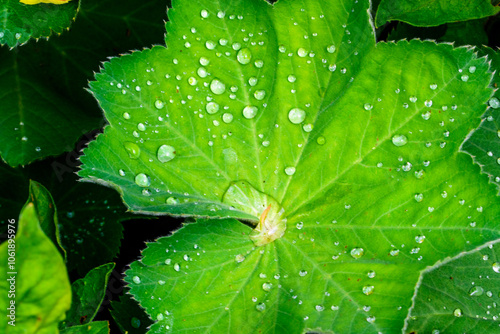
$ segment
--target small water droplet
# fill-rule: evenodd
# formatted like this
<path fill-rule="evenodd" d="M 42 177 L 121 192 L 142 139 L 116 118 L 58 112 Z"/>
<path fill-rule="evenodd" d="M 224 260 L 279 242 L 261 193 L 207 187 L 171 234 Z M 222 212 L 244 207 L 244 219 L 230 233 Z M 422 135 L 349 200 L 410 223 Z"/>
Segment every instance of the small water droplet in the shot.
<path fill-rule="evenodd" d="M 372 270 L 373 271 L 369 271 L 367 274 L 367 277 L 370 278 L 374 278 L 376 276 L 376 272 Z"/>
<path fill-rule="evenodd" d="M 431 116 L 431 112 L 429 111 L 426 112 L 421 114 L 422 118 L 425 120 L 429 120 Z"/>
<path fill-rule="evenodd" d="M 461 309 L 460 308 L 456 308 L 453 312 L 453 315 L 456 317 L 461 317 L 463 314 Z"/>
<path fill-rule="evenodd" d="M 268 292 L 271 291 L 273 284 L 268 282 L 262 284 L 262 288 L 263 290 Z"/>
<path fill-rule="evenodd" d="M 368 103 L 365 103 L 364 105 L 364 109 L 368 111 L 372 109 L 373 107 L 374 106 Z"/>
<path fill-rule="evenodd" d="M 412 96 L 409 98 L 410 102 L 415 103 L 417 101 L 417 97 L 413 96 Z"/>
<path fill-rule="evenodd" d="M 140 149 L 138 145 L 134 143 L 130 142 L 124 142 L 124 144 L 123 144 L 125 149 L 129 155 L 129 158 L 134 159 L 138 159 L 140 155 Z"/>
<path fill-rule="evenodd" d="M 149 177 L 145 174 L 144 173 L 140 173 L 136 175 L 135 179 L 135 183 L 140 186 L 143 187 L 147 187 L 150 185 L 150 181 Z"/>
<path fill-rule="evenodd" d="M 131 325 L 132 327 L 137 329 L 140 328 L 141 322 L 139 321 L 141 320 L 135 317 L 132 317 L 131 320 Z"/>
<path fill-rule="evenodd" d="M 248 119 L 252 119 L 253 118 L 257 115 L 258 109 L 257 107 L 253 106 L 246 106 L 243 110 L 243 116 Z"/>
<path fill-rule="evenodd" d="M 327 47 L 327 51 L 330 53 L 334 53 L 336 49 L 335 45 L 331 45 Z"/>
<path fill-rule="evenodd" d="M 480 286 L 473 286 L 469 291 L 469 296 L 479 296 L 483 295 L 484 291 L 484 289 Z"/>
<path fill-rule="evenodd" d="M 303 110 L 299 108 L 294 108 L 290 110 L 288 116 L 289 120 L 294 124 L 299 124 L 303 122 L 306 116 L 306 112 Z"/>
<path fill-rule="evenodd" d="M 496 109 L 500 107 L 500 100 L 498 98 L 494 97 L 493 97 L 489 99 L 488 103 L 490 107 Z"/>
<path fill-rule="evenodd" d="M 426 237 L 423 235 L 419 235 L 415 237 L 415 241 L 420 244 L 423 243 Z"/>
<path fill-rule="evenodd" d="M 295 174 L 296 170 L 296 168 L 294 167 L 286 167 L 285 170 L 285 174 L 291 176 Z"/>
<path fill-rule="evenodd" d="M 300 230 L 301 229 L 302 229 L 304 224 L 302 223 L 304 222 L 299 222 L 296 224 L 296 228 Z"/>
<path fill-rule="evenodd" d="M 207 113 L 212 114 L 214 114 L 218 112 L 219 110 L 219 104 L 218 104 L 214 102 L 210 102 L 206 105 L 206 109 Z"/>
<path fill-rule="evenodd" d="M 266 307 L 265 303 L 260 303 L 256 305 L 256 310 L 260 312 L 261 312 L 265 311 Z"/>
<path fill-rule="evenodd" d="M 123 114 L 123 118 L 128 120 L 129 119 L 131 118 L 130 114 L 128 112 L 124 112 Z"/>
<path fill-rule="evenodd" d="M 351 255 L 354 259 L 358 259 L 362 257 L 364 254 L 364 249 L 362 248 L 353 248 L 350 253 Z"/>
<path fill-rule="evenodd" d="M 157 153 L 157 157 L 160 162 L 164 163 L 170 161 L 175 158 L 176 154 L 176 151 L 174 147 L 167 145 L 161 145 L 158 150 Z"/>
<path fill-rule="evenodd" d="M 263 60 L 256 60 L 254 63 L 255 67 L 257 68 L 261 68 L 265 65 L 264 64 Z"/>
<path fill-rule="evenodd" d="M 392 256 L 396 256 L 399 255 L 399 251 L 400 253 L 399 249 L 392 249 L 389 254 Z"/>
<path fill-rule="evenodd" d="M 469 78 L 469 76 L 465 74 L 461 76 L 461 80 L 464 82 L 467 82 Z"/>
<path fill-rule="evenodd" d="M 494 262 L 492 265 L 492 269 L 497 273 L 500 273 L 500 263 L 498 262 Z"/>
<path fill-rule="evenodd" d="M 374 323 L 376 321 L 376 317 L 374 316 L 370 316 L 366 318 L 366 321 L 370 323 Z"/>
<path fill-rule="evenodd" d="M 437 84 L 433 83 L 435 84 L 431 84 L 430 87 L 430 89 L 433 90 L 437 89 Z"/>
<path fill-rule="evenodd" d="M 395 135 L 392 137 L 392 141 L 394 145 L 399 147 L 402 146 L 406 145 L 408 141 L 407 137 L 404 135 Z"/>
<path fill-rule="evenodd" d="M 317 144 L 322 145 L 323 145 L 327 142 L 326 141 L 325 137 L 321 136 L 320 135 L 317 139 Z"/>
<path fill-rule="evenodd" d="M 254 92 L 254 97 L 258 100 L 263 100 L 265 98 L 266 92 L 263 90 L 258 90 Z"/>
<path fill-rule="evenodd" d="M 293 75 L 289 75 L 287 78 L 287 80 L 291 83 L 295 82 L 296 81 L 296 77 Z"/>
<path fill-rule="evenodd" d="M 164 103 L 160 100 L 156 100 L 154 104 L 157 109 L 162 109 L 164 107 Z"/>
<path fill-rule="evenodd" d="M 134 283 L 139 284 L 141 283 L 141 281 L 140 277 L 136 276 L 132 276 L 134 277 L 132 279 Z"/>
<path fill-rule="evenodd" d="M 306 57 L 308 53 L 306 49 L 302 48 L 299 48 L 297 51 L 297 55 L 300 57 Z"/>
<path fill-rule="evenodd" d="M 201 10 L 200 14 L 202 18 L 208 18 L 209 14 L 207 10 L 203 9 L 204 10 Z"/>
<path fill-rule="evenodd" d="M 431 100 L 426 100 L 424 103 L 425 106 L 427 107 L 431 107 L 433 103 L 433 101 Z"/>
<path fill-rule="evenodd" d="M 179 199 L 178 199 L 175 197 L 169 197 L 168 199 L 167 197 L 166 204 L 171 205 L 176 205 L 180 203 Z"/>
<path fill-rule="evenodd" d="M 222 119 L 224 123 L 231 123 L 233 120 L 233 115 L 230 113 L 225 113 L 222 115 Z"/>
<path fill-rule="evenodd" d="M 417 195 L 416 193 L 414 197 L 416 202 L 422 202 L 424 196 L 422 195 L 424 194 L 418 193 Z"/>
<path fill-rule="evenodd" d="M 320 305 L 316 305 L 315 307 L 316 311 L 320 312 L 324 311 L 324 306 Z"/>
<path fill-rule="evenodd" d="M 370 295 L 374 292 L 374 288 L 376 287 L 373 286 L 365 286 L 362 288 L 362 292 L 366 295 Z"/>
<path fill-rule="evenodd" d="M 307 271 L 303 270 L 302 269 L 299 273 L 299 276 L 303 277 L 307 275 Z"/>
<path fill-rule="evenodd" d="M 240 263 L 244 261 L 245 260 L 245 256 L 241 255 L 243 254 L 239 254 L 235 256 L 235 261 L 238 263 Z"/>
<path fill-rule="evenodd" d="M 177 263 L 175 263 L 173 267 L 175 271 L 179 272 L 180 270 L 180 265 Z"/>
<path fill-rule="evenodd" d="M 252 55 L 251 51 L 247 48 L 242 48 L 244 49 L 239 50 L 237 54 L 237 59 L 239 63 L 245 65 L 251 62 Z"/>

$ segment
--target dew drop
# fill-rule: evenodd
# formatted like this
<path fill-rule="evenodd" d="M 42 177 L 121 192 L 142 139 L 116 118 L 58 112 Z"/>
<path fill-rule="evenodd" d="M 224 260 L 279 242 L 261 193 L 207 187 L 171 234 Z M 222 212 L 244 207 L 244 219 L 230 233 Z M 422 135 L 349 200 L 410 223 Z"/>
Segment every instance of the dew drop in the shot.
<path fill-rule="evenodd" d="M 140 186 L 142 187 L 146 187 L 150 186 L 150 181 L 149 177 L 145 174 L 144 173 L 140 173 L 136 175 L 135 179 L 135 183 Z"/>
<path fill-rule="evenodd" d="M 173 267 L 175 271 L 179 272 L 180 270 L 180 265 L 177 263 L 175 263 Z"/>
<path fill-rule="evenodd" d="M 302 269 L 299 273 L 299 276 L 303 277 L 307 275 L 307 271 L 303 270 Z"/>
<path fill-rule="evenodd" d="M 132 279 L 134 283 L 139 284 L 141 283 L 141 281 L 140 277 L 136 276 L 132 276 L 134 277 Z"/>
<path fill-rule="evenodd" d="M 370 278 L 374 278 L 376 276 L 376 272 L 372 270 L 373 271 L 369 271 L 367 274 L 367 277 Z"/>
<path fill-rule="evenodd" d="M 465 74 L 461 76 L 461 80 L 464 82 L 467 82 L 469 78 L 469 76 Z"/>
<path fill-rule="evenodd" d="M 335 45 L 331 45 L 327 47 L 327 51 L 330 53 L 334 53 L 336 49 Z"/>
<path fill-rule="evenodd" d="M 370 316 L 366 318 L 366 321 L 370 323 L 374 323 L 376 321 L 376 317 L 374 316 Z"/>
<path fill-rule="evenodd" d="M 210 62 L 208 58 L 204 57 L 200 57 L 199 62 L 202 66 L 207 66 Z"/>
<path fill-rule="evenodd" d="M 406 145 L 408 141 L 407 137 L 404 135 L 394 135 L 392 138 L 392 142 L 394 145 L 399 147 L 402 146 Z"/>
<path fill-rule="evenodd" d="M 299 124 L 303 122 L 305 118 L 306 114 L 307 113 L 303 110 L 299 108 L 294 108 L 290 110 L 288 116 L 289 120 L 294 124 Z"/>
<path fill-rule="evenodd" d="M 292 83 L 296 81 L 296 77 L 293 75 L 288 75 L 287 80 L 291 83 Z"/>
<path fill-rule="evenodd" d="M 254 106 L 246 106 L 243 110 L 243 116 L 248 119 L 250 119 L 254 118 L 257 114 L 258 108 Z"/>
<path fill-rule="evenodd" d="M 239 254 L 235 256 L 235 262 L 240 263 L 244 261 L 245 259 L 245 257 L 243 255 Z"/>
<path fill-rule="evenodd" d="M 307 50 L 306 50 L 303 48 L 299 48 L 297 51 L 298 56 L 301 57 L 306 57 L 308 53 Z"/>
<path fill-rule="evenodd" d="M 207 10 L 203 9 L 204 10 L 201 10 L 200 14 L 202 18 L 208 18 L 209 14 Z"/>
<path fill-rule="evenodd" d="M 245 65 L 251 62 L 252 55 L 251 51 L 247 48 L 242 48 L 244 49 L 239 50 L 237 54 L 237 59 L 239 63 Z"/>
<path fill-rule="evenodd" d="M 480 286 L 473 286 L 469 291 L 469 296 L 479 296 L 483 295 L 484 291 L 484 289 Z"/>
<path fill-rule="evenodd" d="M 437 84 L 433 83 L 435 84 L 431 84 L 430 87 L 430 89 L 433 90 L 437 89 Z"/>
<path fill-rule="evenodd" d="M 138 145 L 134 143 L 130 142 L 124 142 L 124 147 L 128 154 L 131 159 L 138 159 L 140 155 L 140 149 Z"/>
<path fill-rule="evenodd" d="M 362 292 L 366 295 L 370 295 L 372 294 L 374 290 L 374 286 L 365 286 L 362 288 Z"/>
<path fill-rule="evenodd" d="M 460 308 L 456 308 L 453 312 L 453 315 L 456 317 L 461 317 L 463 314 L 461 309 Z"/>
<path fill-rule="evenodd" d="M 364 249 L 362 248 L 353 248 L 350 253 L 351 255 L 354 259 L 358 259 L 362 257 L 364 254 Z"/>
<path fill-rule="evenodd" d="M 131 118 L 130 114 L 128 112 L 124 112 L 123 114 L 123 118 L 128 120 L 129 119 Z"/>
<path fill-rule="evenodd" d="M 222 119 L 224 123 L 231 123 L 233 120 L 233 115 L 230 113 L 225 113 L 222 115 Z"/>
<path fill-rule="evenodd" d="M 364 109 L 368 111 L 372 109 L 373 107 L 371 104 L 367 103 L 364 104 Z"/>
<path fill-rule="evenodd" d="M 429 120 L 431 116 L 431 112 L 429 111 L 426 112 L 421 114 L 421 117 L 425 120 Z"/>
<path fill-rule="evenodd" d="M 160 162 L 164 163 L 170 161 L 175 158 L 176 154 L 176 151 L 174 147 L 167 145 L 161 145 L 158 150 L 157 153 L 157 157 Z"/>
<path fill-rule="evenodd" d="M 321 136 L 320 135 L 317 139 L 317 144 L 322 145 L 323 145 L 327 142 L 326 141 L 325 137 Z"/>
<path fill-rule="evenodd" d="M 262 284 L 262 289 L 267 292 L 271 291 L 273 285 L 272 284 L 272 283 L 267 282 Z"/>
<path fill-rule="evenodd" d="M 265 303 L 260 303 L 256 305 L 256 310 L 260 312 L 261 312 L 265 311 L 266 307 Z"/>
<path fill-rule="evenodd" d="M 419 235 L 415 237 L 415 241 L 420 244 L 423 243 L 426 237 L 423 235 Z"/>
<path fill-rule="evenodd" d="M 431 107 L 433 103 L 432 100 L 426 100 L 424 103 L 425 106 L 427 107 Z"/>
<path fill-rule="evenodd" d="M 213 93 L 219 95 L 224 93 L 226 88 L 224 83 L 217 79 L 215 79 L 211 81 L 210 88 Z"/>
<path fill-rule="evenodd" d="M 492 268 L 496 273 L 500 273 L 500 263 L 498 262 L 496 262 L 492 264 Z"/>
<path fill-rule="evenodd" d="M 320 305 L 316 305 L 315 307 L 316 311 L 320 312 L 324 311 L 325 307 L 324 309 L 324 306 Z"/>
<path fill-rule="evenodd" d="M 263 100 L 265 98 L 266 92 L 263 90 L 258 90 L 254 92 L 254 97 L 258 100 Z"/>
<path fill-rule="evenodd" d="M 412 96 L 409 98 L 410 102 L 415 103 L 417 101 L 417 97 L 413 96 Z"/>
<path fill-rule="evenodd" d="M 416 193 L 414 197 L 416 202 L 422 202 L 424 196 L 422 195 L 424 194 L 418 193 L 417 195 Z"/>
<path fill-rule="evenodd" d="M 137 329 L 140 328 L 141 322 L 139 321 L 141 320 L 135 317 L 132 317 L 131 320 L 131 325 L 132 327 Z"/>
<path fill-rule="evenodd" d="M 256 68 L 261 68 L 265 65 L 264 64 L 263 60 L 256 60 L 254 64 Z"/>
<path fill-rule="evenodd" d="M 189 85 L 193 86 L 197 84 L 197 79 L 193 77 L 189 77 L 191 78 L 188 78 L 188 81 Z"/>
<path fill-rule="evenodd" d="M 216 45 L 217 44 L 213 41 L 211 40 L 207 40 L 209 41 L 206 41 L 205 45 L 207 49 L 211 50 L 215 49 Z"/>
<path fill-rule="evenodd" d="M 291 176 L 295 174 L 296 170 L 296 168 L 294 167 L 286 167 L 285 170 L 285 174 Z"/>
<path fill-rule="evenodd" d="M 162 109 L 164 107 L 164 103 L 160 100 L 156 100 L 154 104 L 157 109 Z"/>
<path fill-rule="evenodd" d="M 180 203 L 179 199 L 178 199 L 175 197 L 169 197 L 168 199 L 167 197 L 166 204 L 171 205 L 176 205 Z"/>
<path fill-rule="evenodd" d="M 138 123 L 137 127 L 139 131 L 144 131 L 146 130 L 146 126 L 142 123 Z"/>
<path fill-rule="evenodd" d="M 498 98 L 494 97 L 493 97 L 489 99 L 488 103 L 491 108 L 496 109 L 500 107 L 500 100 Z"/>
<path fill-rule="evenodd" d="M 219 110 L 219 104 L 218 104 L 214 102 L 210 102 L 206 105 L 206 109 L 207 113 L 212 114 L 214 114 L 218 112 Z"/>

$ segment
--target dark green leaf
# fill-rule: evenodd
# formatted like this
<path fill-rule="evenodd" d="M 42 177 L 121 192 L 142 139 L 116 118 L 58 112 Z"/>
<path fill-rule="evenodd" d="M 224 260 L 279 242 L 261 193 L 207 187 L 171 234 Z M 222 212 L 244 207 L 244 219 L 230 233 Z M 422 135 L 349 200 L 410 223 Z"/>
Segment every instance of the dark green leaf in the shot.
<path fill-rule="evenodd" d="M 0 246 L 0 269 L 9 280 L 3 278 L 0 282 L 0 306 L 4 312 L 10 307 L 15 309 L 13 318 L 6 317 L 6 312 L 0 319 L 0 328 L 4 329 L 4 333 L 19 333 L 21 328 L 24 333 L 42 334 L 55 333 L 59 322 L 65 318 L 66 311 L 70 308 L 71 300 L 71 289 L 65 265 L 61 256 L 57 249 L 40 227 L 34 204 L 29 202 L 21 213 L 16 236 L 14 242 L 6 241 Z M 14 321 L 15 326 L 6 323 L 9 321 Z M 15 254 L 8 254 L 8 249 L 15 252 Z M 9 258 L 13 256 L 14 262 Z"/>
<path fill-rule="evenodd" d="M 93 269 L 83 278 L 73 282 L 71 286 L 72 290 L 72 300 L 71 309 L 67 312 L 66 320 L 61 324 L 60 328 L 70 327 L 79 325 L 88 324 L 93 320 L 99 309 L 105 296 L 106 289 L 109 277 L 115 266 L 115 263 L 109 263 Z"/>
<path fill-rule="evenodd" d="M 154 323 L 148 316 L 138 302 L 132 298 L 130 294 L 121 295 L 119 301 L 112 301 L 111 304 L 112 308 L 110 311 L 111 315 L 122 332 L 132 334 L 142 334 L 146 333 L 148 328 Z"/>
<path fill-rule="evenodd" d="M 499 332 L 499 323 L 500 313 L 498 309 L 500 302 L 499 288 L 500 284 L 500 253 L 498 243 L 484 246 L 470 252 L 462 254 L 430 268 L 423 272 L 419 283 L 418 292 L 414 298 L 414 304 L 407 322 L 407 331 L 418 333 L 466 333 L 470 334 L 495 333 Z"/>
<path fill-rule="evenodd" d="M 31 38 L 38 39 L 41 37 L 49 37 L 54 33 L 59 34 L 68 29 L 75 18 L 78 11 L 79 1 L 75 0 L 63 5 L 44 4 L 34 5 L 30 5 L 24 4 L 17 0 L 0 0 L 0 45 L 6 44 L 12 48 L 18 45 L 26 43 Z"/>
<path fill-rule="evenodd" d="M 465 45 L 469 45 L 480 46 L 488 44 L 488 37 L 485 30 L 485 26 L 487 19 L 483 18 L 484 19 L 472 20 L 463 22 L 451 23 L 447 23 L 447 29 L 445 35 L 441 37 L 440 41 L 454 42 L 456 46 Z"/>
<path fill-rule="evenodd" d="M 77 326 L 67 328 L 61 331 L 60 334 L 108 334 L 109 332 L 109 325 L 108 321 L 97 321 L 88 324 Z"/>
<path fill-rule="evenodd" d="M 437 26 L 448 22 L 452 22 L 472 20 L 494 15 L 500 11 L 500 7 L 492 5 L 490 0 L 471 0 L 466 2 L 459 0 L 382 0 L 378 8 L 375 22 L 378 27 L 389 21 L 396 20 L 408 23 L 415 26 Z"/>

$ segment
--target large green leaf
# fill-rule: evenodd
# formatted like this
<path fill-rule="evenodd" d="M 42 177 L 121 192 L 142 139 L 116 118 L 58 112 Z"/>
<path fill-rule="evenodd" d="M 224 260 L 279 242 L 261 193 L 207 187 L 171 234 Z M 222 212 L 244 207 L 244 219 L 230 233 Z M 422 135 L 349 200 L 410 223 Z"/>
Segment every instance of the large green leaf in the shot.
<path fill-rule="evenodd" d="M 488 245 L 467 253 L 463 253 L 444 264 L 427 269 L 423 274 L 419 284 L 418 294 L 415 296 L 414 307 L 411 311 L 407 326 L 409 332 L 438 334 L 439 333 L 498 333 L 500 325 L 498 321 L 500 317 L 498 306 L 500 299 L 499 289 L 500 283 L 500 255 L 498 243 Z"/>
<path fill-rule="evenodd" d="M 444 23 L 462 21 L 472 20 L 494 15 L 500 11 L 500 6 L 493 6 L 491 0 L 472 0 L 468 1 L 452 0 L 382 0 L 378 8 L 375 22 L 378 27 L 389 21 L 394 20 L 402 21 L 417 26 L 436 26 Z"/>
<path fill-rule="evenodd" d="M 31 38 L 38 39 L 41 37 L 49 37 L 54 33 L 59 34 L 68 29 L 75 18 L 78 11 L 79 1 L 75 0 L 63 5 L 46 4 L 32 5 L 24 4 L 17 0 L 0 0 L 0 45 L 6 44 L 11 48 L 25 43 Z"/>
<path fill-rule="evenodd" d="M 7 312 L 14 317 L 6 317 L 5 313 L 0 319 L 0 327 L 4 333 L 26 333 L 47 334 L 57 332 L 58 323 L 65 318 L 65 312 L 70 308 L 71 300 L 71 290 L 67 273 L 63 260 L 57 249 L 40 227 L 34 204 L 29 202 L 21 213 L 15 239 L 10 239 L 0 246 L 0 268 L 3 274 L 0 283 L 0 304 L 2 310 L 13 309 Z"/>
<path fill-rule="evenodd" d="M 98 69 L 101 61 L 119 52 L 123 52 L 160 42 L 163 36 L 161 29 L 165 15 L 164 11 L 155 9 L 167 6 L 164 1 L 158 0 L 145 2 L 137 0 L 125 1 L 112 0 L 94 2 L 83 2 L 77 20 L 68 33 L 56 38 L 27 45 L 10 52 L 6 47 L 0 49 L 0 87 L 2 102 L 0 128 L 0 156 L 11 166 L 24 165 L 38 159 L 59 154 L 71 150 L 78 138 L 103 124 L 102 117 L 92 96 L 84 90 L 88 81 Z M 31 7 L 47 8 L 68 6 L 40 5 Z M 157 34 L 150 32 L 157 30 Z"/>
<path fill-rule="evenodd" d="M 147 248 L 143 261 L 134 263 L 126 279 L 133 284 L 131 292 L 157 322 L 153 331 L 183 332 L 201 328 L 207 332 L 277 332 L 300 333 L 306 328 L 347 333 L 374 332 L 401 332 L 421 270 L 445 258 L 475 248 L 500 236 L 498 199 L 493 188 L 468 155 L 459 152 L 460 145 L 470 130 L 478 125 L 492 92 L 488 59 L 478 58 L 472 49 L 418 41 L 375 44 L 366 1 L 280 1 L 273 7 L 262 1 L 178 1 L 169 12 L 167 48 L 159 46 L 110 60 L 90 85 L 110 124 L 84 152 L 81 177 L 116 188 L 132 211 L 162 214 L 242 218 L 258 226 L 254 230 L 233 220 L 199 222 Z M 174 280 L 176 292 L 170 296 L 162 282 Z M 273 286 L 269 291 L 262 291 L 262 272 Z M 253 293 L 266 307 L 265 313 L 257 311 Z"/>
<path fill-rule="evenodd" d="M 68 311 L 66 320 L 61 324 L 60 328 L 65 328 L 84 324 L 88 324 L 93 320 L 102 304 L 104 298 L 109 277 L 115 265 L 114 263 L 109 263 L 92 269 L 84 278 L 74 281 L 71 286 L 72 290 L 72 302 L 71 309 Z"/>
<path fill-rule="evenodd" d="M 489 107 L 482 120 L 481 124 L 462 145 L 462 150 L 472 155 L 476 163 L 481 166 L 482 172 L 488 175 L 490 181 L 500 187 L 500 94 L 497 90 L 494 96 L 488 102 Z M 494 88 L 497 88 L 500 83 L 500 53 L 489 48 L 484 48 L 483 51 L 489 56 L 496 71 L 493 81 Z"/>

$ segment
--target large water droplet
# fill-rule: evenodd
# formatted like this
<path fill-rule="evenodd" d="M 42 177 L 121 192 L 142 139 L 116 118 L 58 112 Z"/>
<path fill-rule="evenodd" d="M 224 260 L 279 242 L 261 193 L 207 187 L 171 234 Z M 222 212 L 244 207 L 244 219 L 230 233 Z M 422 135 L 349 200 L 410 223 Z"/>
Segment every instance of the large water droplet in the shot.
<path fill-rule="evenodd" d="M 266 92 L 263 90 L 258 90 L 254 92 L 254 97 L 258 100 L 263 100 L 265 98 Z"/>
<path fill-rule="evenodd" d="M 250 119 L 254 118 L 257 114 L 258 108 L 254 106 L 246 106 L 243 110 L 243 116 L 248 119 Z"/>
<path fill-rule="evenodd" d="M 204 9 L 202 10 L 201 10 L 200 14 L 202 18 L 207 18 L 209 15 L 208 11 Z"/>
<path fill-rule="evenodd" d="M 285 174 L 291 176 L 295 174 L 296 168 L 294 167 L 286 167 L 285 170 Z"/>
<path fill-rule="evenodd" d="M 224 123 L 231 123 L 233 120 L 233 115 L 230 113 L 224 113 L 222 116 L 222 121 L 223 119 Z"/>
<path fill-rule="evenodd" d="M 134 143 L 130 142 L 124 142 L 124 147 L 128 154 L 131 159 L 138 159 L 140 155 L 140 149 L 138 145 Z"/>
<path fill-rule="evenodd" d="M 144 173 L 140 173 L 136 175 L 135 179 L 135 183 L 140 186 L 143 187 L 147 187 L 150 185 L 150 181 L 149 177 L 145 174 Z"/>
<path fill-rule="evenodd" d="M 160 146 L 157 152 L 157 157 L 160 162 L 164 163 L 170 161 L 175 158 L 176 154 L 176 151 L 174 147 L 167 145 L 164 145 Z"/>
<path fill-rule="evenodd" d="M 295 82 L 296 81 L 296 77 L 293 75 L 289 75 L 287 78 L 287 80 L 291 83 Z"/>
<path fill-rule="evenodd" d="M 478 286 L 473 286 L 469 291 L 469 296 L 479 296 L 483 295 L 484 291 L 484 289 L 482 287 Z"/>
<path fill-rule="evenodd" d="M 168 199 L 167 197 L 166 204 L 171 205 L 176 205 L 180 203 L 179 199 L 178 199 L 175 197 L 169 197 Z"/>
<path fill-rule="evenodd" d="M 461 309 L 460 308 L 456 308 L 453 312 L 453 315 L 456 317 L 461 317 L 463 314 Z"/>
<path fill-rule="evenodd" d="M 237 54 L 237 59 L 239 63 L 245 65 L 251 62 L 252 55 L 251 51 L 247 48 L 242 48 L 244 49 L 239 50 Z"/>
<path fill-rule="evenodd" d="M 213 41 L 211 40 L 207 40 L 209 41 L 206 41 L 205 45 L 207 49 L 211 50 L 215 49 L 216 45 L 217 44 Z"/>
<path fill-rule="evenodd" d="M 263 290 L 268 292 L 271 291 L 273 285 L 272 284 L 272 283 L 267 282 L 262 284 L 262 288 Z"/>
<path fill-rule="evenodd" d="M 331 45 L 327 47 L 327 51 L 330 53 L 334 53 L 336 49 L 335 45 Z"/>
<path fill-rule="evenodd" d="M 492 99 L 489 99 L 488 103 L 490 107 L 496 109 L 500 107 L 500 100 L 498 98 L 494 97 L 490 98 Z"/>
<path fill-rule="evenodd" d="M 134 283 L 139 284 L 141 283 L 141 281 L 140 277 L 136 276 L 132 276 L 134 277 L 132 279 Z"/>
<path fill-rule="evenodd" d="M 219 95 L 224 93 L 226 88 L 224 83 L 217 79 L 213 79 L 210 85 L 210 87 L 211 91 L 215 94 Z"/>
<path fill-rule="evenodd" d="M 306 116 L 306 112 L 303 110 L 299 108 L 294 108 L 290 110 L 288 116 L 289 120 L 294 124 L 299 124 L 303 122 Z"/>
<path fill-rule="evenodd" d="M 206 105 L 206 109 L 207 113 L 212 114 L 214 114 L 218 112 L 219 110 L 219 104 L 218 104 L 214 102 L 210 102 Z"/>
<path fill-rule="evenodd" d="M 298 56 L 301 57 L 306 57 L 308 53 L 306 49 L 302 48 L 299 48 L 297 51 Z"/>
<path fill-rule="evenodd" d="M 366 295 L 371 295 L 374 291 L 374 286 L 365 286 L 362 288 L 362 292 Z"/>
<path fill-rule="evenodd" d="M 161 109 L 165 106 L 164 105 L 163 101 L 159 100 L 156 100 L 154 104 L 157 109 Z"/>
<path fill-rule="evenodd" d="M 250 77 L 248 81 L 250 85 L 251 86 L 253 87 L 254 86 L 258 83 L 258 79 L 255 77 Z"/>
<path fill-rule="evenodd" d="M 392 137 L 392 141 L 394 145 L 399 147 L 402 146 L 406 145 L 408 141 L 407 137 L 404 135 L 395 135 Z"/>

